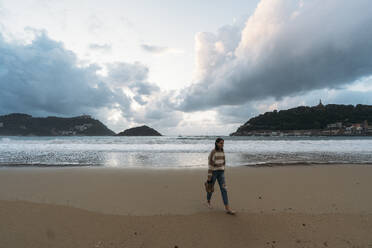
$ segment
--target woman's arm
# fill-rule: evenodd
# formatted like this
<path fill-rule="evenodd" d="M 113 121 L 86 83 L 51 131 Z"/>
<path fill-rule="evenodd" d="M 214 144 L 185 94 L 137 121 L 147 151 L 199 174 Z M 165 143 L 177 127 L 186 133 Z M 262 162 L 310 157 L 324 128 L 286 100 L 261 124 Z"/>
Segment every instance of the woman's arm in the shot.
<path fill-rule="evenodd" d="M 208 157 L 208 181 L 211 181 L 213 168 L 215 160 L 214 151 L 211 151 Z"/>
<path fill-rule="evenodd" d="M 224 161 L 223 165 L 226 166 L 226 156 L 224 152 Z"/>

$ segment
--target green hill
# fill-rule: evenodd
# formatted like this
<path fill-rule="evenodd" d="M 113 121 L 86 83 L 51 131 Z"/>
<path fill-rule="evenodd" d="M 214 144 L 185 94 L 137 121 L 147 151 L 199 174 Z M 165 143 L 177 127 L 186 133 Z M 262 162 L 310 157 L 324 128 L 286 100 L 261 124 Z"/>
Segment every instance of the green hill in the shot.
<path fill-rule="evenodd" d="M 51 116 L 47 117 L 32 117 L 31 115 L 20 113 L 14 113 L 0 116 L 0 135 L 15 136 L 15 135 L 24 136 L 71 136 L 75 135 L 88 136 L 98 136 L 115 135 L 115 133 L 98 120 L 92 118 L 88 115 L 83 115 L 75 117 L 67 118 Z"/>
<path fill-rule="evenodd" d="M 302 130 L 323 129 L 327 128 L 327 125 L 332 123 L 341 122 L 344 126 L 348 126 L 354 123 L 363 123 L 365 120 L 372 124 L 372 105 L 347 105 L 329 104 L 324 106 L 320 103 L 319 105 L 311 107 L 305 106 L 300 106 L 286 110 L 267 112 L 252 118 L 238 128 L 236 132 L 229 134 L 232 136 L 244 135 L 246 133 L 251 131 L 266 130 L 278 131 L 293 130 Z"/>

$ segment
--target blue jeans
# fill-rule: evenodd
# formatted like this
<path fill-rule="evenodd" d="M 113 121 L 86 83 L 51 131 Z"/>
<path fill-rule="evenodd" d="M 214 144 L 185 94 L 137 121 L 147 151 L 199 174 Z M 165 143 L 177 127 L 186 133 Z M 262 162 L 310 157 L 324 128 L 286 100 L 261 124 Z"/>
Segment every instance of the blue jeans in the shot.
<path fill-rule="evenodd" d="M 225 181 L 224 170 L 214 170 L 216 171 L 212 171 L 212 176 L 211 180 L 213 185 L 214 185 L 217 178 L 219 185 L 223 201 L 224 205 L 228 205 L 228 200 L 227 191 L 225 187 Z M 209 202 L 212 196 L 213 192 L 207 192 L 207 199 Z"/>

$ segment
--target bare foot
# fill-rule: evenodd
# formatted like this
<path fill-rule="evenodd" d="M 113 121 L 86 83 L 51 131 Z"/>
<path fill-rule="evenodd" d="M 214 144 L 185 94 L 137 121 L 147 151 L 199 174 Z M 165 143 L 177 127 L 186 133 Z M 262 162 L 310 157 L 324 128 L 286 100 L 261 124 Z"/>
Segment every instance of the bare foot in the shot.
<path fill-rule="evenodd" d="M 235 215 L 236 212 L 229 207 L 227 208 L 225 208 L 226 213 L 228 214 Z"/>
<path fill-rule="evenodd" d="M 227 215 L 228 214 L 234 215 L 237 213 L 233 210 L 226 210 Z"/>
<path fill-rule="evenodd" d="M 212 209 L 213 208 L 211 204 L 209 203 L 211 202 L 206 202 L 205 205 L 210 209 Z"/>

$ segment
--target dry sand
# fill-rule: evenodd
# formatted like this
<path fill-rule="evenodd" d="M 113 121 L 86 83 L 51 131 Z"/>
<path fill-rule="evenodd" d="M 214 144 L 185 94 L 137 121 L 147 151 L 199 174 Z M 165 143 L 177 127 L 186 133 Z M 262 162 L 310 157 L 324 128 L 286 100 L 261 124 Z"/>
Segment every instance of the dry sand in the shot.
<path fill-rule="evenodd" d="M 245 167 L 227 168 L 225 173 L 231 207 L 238 211 L 237 216 L 225 215 L 218 185 L 212 199 L 214 209 L 210 210 L 203 205 L 205 198 L 203 182 L 206 178 L 206 169 L 160 169 L 156 170 L 104 168 L 0 168 L 0 248 L 19 247 L 208 247 L 372 247 L 372 166 L 364 165 L 317 165 L 315 166 L 290 166 L 259 168 Z"/>

